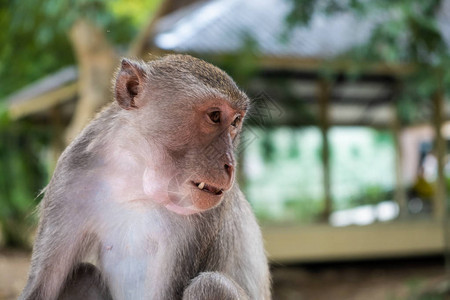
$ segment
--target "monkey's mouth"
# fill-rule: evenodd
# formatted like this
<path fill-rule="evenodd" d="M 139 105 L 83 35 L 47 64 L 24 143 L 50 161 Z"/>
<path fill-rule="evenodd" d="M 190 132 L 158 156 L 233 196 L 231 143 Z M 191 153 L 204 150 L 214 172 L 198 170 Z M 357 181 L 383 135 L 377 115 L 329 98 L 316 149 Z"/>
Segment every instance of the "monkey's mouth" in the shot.
<path fill-rule="evenodd" d="M 199 190 L 215 195 L 219 195 L 218 196 L 223 194 L 223 190 L 219 188 L 213 186 L 204 182 L 196 182 L 192 181 L 192 184 L 196 186 Z"/>

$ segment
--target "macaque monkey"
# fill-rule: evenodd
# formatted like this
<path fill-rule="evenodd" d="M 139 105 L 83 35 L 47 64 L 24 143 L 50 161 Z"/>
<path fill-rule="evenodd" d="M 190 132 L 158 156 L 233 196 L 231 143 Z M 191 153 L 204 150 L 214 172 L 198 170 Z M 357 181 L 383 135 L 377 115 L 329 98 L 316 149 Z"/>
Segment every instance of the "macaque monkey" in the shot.
<path fill-rule="evenodd" d="M 40 207 L 40 222 L 33 252 L 28 282 L 20 298 L 30 300 L 77 299 L 112 299 L 116 300 L 163 299 L 270 299 L 270 278 L 260 230 L 248 204 L 235 181 L 236 162 L 234 153 L 245 115 L 249 107 L 249 99 L 226 73 L 206 62 L 186 55 L 170 55 L 147 63 L 124 59 L 116 75 L 114 90 L 115 101 L 103 110 L 65 150 L 59 160 Z"/>

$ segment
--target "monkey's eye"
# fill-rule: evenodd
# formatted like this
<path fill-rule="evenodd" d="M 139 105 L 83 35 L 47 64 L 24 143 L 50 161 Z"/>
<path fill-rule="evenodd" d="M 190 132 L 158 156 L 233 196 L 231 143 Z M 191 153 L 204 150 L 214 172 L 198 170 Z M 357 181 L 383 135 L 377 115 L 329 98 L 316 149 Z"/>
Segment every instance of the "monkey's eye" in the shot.
<path fill-rule="evenodd" d="M 220 115 L 221 117 L 220 111 L 214 111 L 208 114 L 208 115 L 210 119 L 213 123 L 219 123 L 220 121 Z"/>
<path fill-rule="evenodd" d="M 233 127 L 237 127 L 241 119 L 241 116 L 237 116 L 233 121 L 231 124 Z"/>

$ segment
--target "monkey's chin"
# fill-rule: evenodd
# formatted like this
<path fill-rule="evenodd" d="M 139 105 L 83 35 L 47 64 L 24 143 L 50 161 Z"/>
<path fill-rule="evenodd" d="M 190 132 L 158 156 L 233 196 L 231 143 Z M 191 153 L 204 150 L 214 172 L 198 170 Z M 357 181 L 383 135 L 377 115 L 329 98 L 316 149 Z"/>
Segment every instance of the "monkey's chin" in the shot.
<path fill-rule="evenodd" d="M 180 215 L 190 215 L 202 212 L 204 210 L 201 210 L 197 208 L 193 205 L 188 207 L 184 207 L 177 205 L 174 203 L 170 202 L 170 203 L 165 205 L 166 208 L 171 211 Z"/>
<path fill-rule="evenodd" d="M 223 193 L 216 195 L 194 188 L 195 189 L 191 189 L 189 197 L 182 197 L 181 201 L 177 199 L 171 199 L 171 201 L 164 206 L 171 211 L 181 215 L 190 215 L 203 212 L 213 208 L 217 206 L 221 202 L 223 198 Z"/>

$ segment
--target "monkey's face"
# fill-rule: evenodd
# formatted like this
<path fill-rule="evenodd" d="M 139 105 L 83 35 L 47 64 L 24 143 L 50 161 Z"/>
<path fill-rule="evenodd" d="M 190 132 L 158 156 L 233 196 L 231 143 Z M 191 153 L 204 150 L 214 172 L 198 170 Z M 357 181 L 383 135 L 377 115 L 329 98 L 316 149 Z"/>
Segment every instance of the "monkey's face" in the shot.
<path fill-rule="evenodd" d="M 151 141 L 160 150 L 150 151 L 150 155 L 156 162 L 152 167 L 146 167 L 143 178 L 144 192 L 154 201 L 159 203 L 175 213 L 187 215 L 205 211 L 218 205 L 233 186 L 236 166 L 234 151 L 247 107 L 247 99 L 224 73 L 215 67 L 207 65 L 206 73 L 210 72 L 212 77 L 223 76 L 213 82 L 225 82 L 225 86 L 220 86 L 220 90 L 214 86 L 205 88 L 205 82 L 192 83 L 192 77 L 188 77 L 188 84 L 175 82 L 172 75 L 170 79 L 172 84 L 168 87 L 160 83 L 156 84 L 141 83 L 149 77 L 141 66 L 125 60 L 118 75 L 116 86 L 116 98 L 120 105 L 134 114 L 135 127 L 140 127 L 146 139 Z M 193 64 L 199 63 L 193 60 Z"/>
<path fill-rule="evenodd" d="M 234 151 L 237 137 L 241 129 L 245 111 L 231 106 L 229 102 L 223 99 L 213 99 L 193 106 L 185 111 L 189 118 L 179 118 L 168 123 L 173 124 L 171 137 L 167 141 L 166 148 L 173 165 L 177 166 L 176 174 L 171 179 L 168 184 L 168 191 L 169 201 L 166 207 L 171 210 L 183 214 L 188 214 L 207 210 L 218 205 L 233 185 L 235 177 L 235 169 L 236 165 Z"/>

